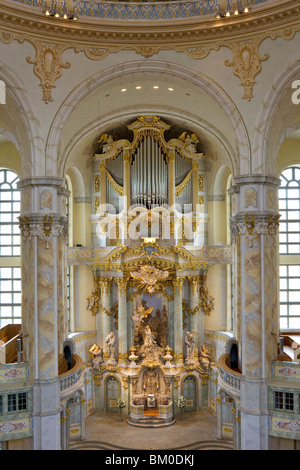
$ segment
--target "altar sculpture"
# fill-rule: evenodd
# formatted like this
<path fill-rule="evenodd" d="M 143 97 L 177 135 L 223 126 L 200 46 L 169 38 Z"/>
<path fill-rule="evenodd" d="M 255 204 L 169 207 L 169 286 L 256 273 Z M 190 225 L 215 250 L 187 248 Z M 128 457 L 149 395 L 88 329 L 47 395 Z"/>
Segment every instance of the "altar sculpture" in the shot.
<path fill-rule="evenodd" d="M 192 333 L 188 331 L 187 331 L 185 339 L 186 356 L 185 360 L 186 364 L 194 364 L 195 362 L 194 356 L 195 340 L 195 335 Z"/>
<path fill-rule="evenodd" d="M 93 345 L 89 350 L 92 356 L 92 364 L 94 369 L 98 369 L 103 362 L 103 352 L 101 348 L 96 344 L 93 344 Z"/>
<path fill-rule="evenodd" d="M 105 342 L 106 350 L 109 356 L 108 361 L 106 362 L 113 364 L 117 363 L 116 358 L 116 350 L 115 352 L 116 344 L 115 337 L 113 332 L 110 332 L 109 335 L 107 335 Z"/>

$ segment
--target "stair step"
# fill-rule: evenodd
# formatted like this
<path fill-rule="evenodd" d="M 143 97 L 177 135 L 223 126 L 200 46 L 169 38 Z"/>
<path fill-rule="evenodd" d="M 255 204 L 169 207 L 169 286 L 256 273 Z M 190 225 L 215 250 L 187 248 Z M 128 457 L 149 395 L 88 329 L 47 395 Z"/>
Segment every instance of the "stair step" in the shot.
<path fill-rule="evenodd" d="M 147 417 L 143 418 L 145 419 L 140 419 L 133 421 L 129 420 L 128 418 L 127 423 L 133 426 L 146 428 L 155 427 L 160 427 L 169 426 L 175 423 L 175 419 L 174 418 L 172 422 L 167 422 L 163 419 L 158 419 L 160 418 L 155 419 Z"/>

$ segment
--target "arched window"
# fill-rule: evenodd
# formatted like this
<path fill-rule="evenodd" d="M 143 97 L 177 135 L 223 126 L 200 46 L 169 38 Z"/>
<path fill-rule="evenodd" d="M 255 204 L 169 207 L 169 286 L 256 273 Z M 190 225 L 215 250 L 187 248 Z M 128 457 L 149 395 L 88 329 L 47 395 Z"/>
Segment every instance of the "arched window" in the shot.
<path fill-rule="evenodd" d="M 18 218 L 20 214 L 20 192 L 17 187 L 18 177 L 13 171 L 4 168 L 0 170 L 0 326 L 1 328 L 8 324 L 17 324 L 21 323 L 21 281 L 20 252 L 21 250 L 19 222 Z"/>
<path fill-rule="evenodd" d="M 283 171 L 280 177 L 281 183 L 279 190 L 279 211 L 281 216 L 280 221 L 279 242 L 280 264 L 279 274 L 280 280 L 280 329 L 300 329 L 300 166 L 291 166 Z"/>

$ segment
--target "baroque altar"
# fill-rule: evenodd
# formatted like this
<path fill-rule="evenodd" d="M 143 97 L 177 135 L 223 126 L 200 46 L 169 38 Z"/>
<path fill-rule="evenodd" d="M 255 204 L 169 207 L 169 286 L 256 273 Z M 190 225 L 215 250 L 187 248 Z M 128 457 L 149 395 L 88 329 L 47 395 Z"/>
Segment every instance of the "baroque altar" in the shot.
<path fill-rule="evenodd" d="M 89 351 L 93 368 L 95 383 L 96 407 L 100 410 L 117 410 L 118 399 L 124 400 L 128 413 L 128 423 L 138 425 L 152 422 L 153 426 L 172 424 L 178 411 L 177 398 L 184 395 L 187 410 L 201 409 L 213 352 L 204 343 L 204 316 L 214 313 L 214 301 L 206 285 L 207 269 L 214 263 L 231 263 L 231 247 L 208 247 L 206 241 L 207 226 L 205 178 L 205 156 L 199 151 L 200 143 L 196 135 L 185 130 L 176 138 L 168 125 L 157 116 L 142 116 L 128 126 L 127 134 L 118 139 L 116 132 L 102 134 L 99 139 L 99 150 L 94 156 L 93 215 L 93 246 L 68 248 L 68 264 L 89 264 L 93 272 L 94 282 L 87 303 L 87 314 L 95 317 L 95 343 L 90 345 Z M 169 138 L 164 137 L 169 132 Z"/>

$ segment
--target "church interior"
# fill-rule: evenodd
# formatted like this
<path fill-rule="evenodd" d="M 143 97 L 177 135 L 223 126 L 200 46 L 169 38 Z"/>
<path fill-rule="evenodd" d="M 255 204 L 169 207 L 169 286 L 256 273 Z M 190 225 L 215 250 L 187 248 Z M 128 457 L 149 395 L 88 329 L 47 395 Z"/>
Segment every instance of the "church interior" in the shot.
<path fill-rule="evenodd" d="M 214 445 L 233 450 L 300 450 L 300 6 L 298 0 L 98 0 L 2 0 L 0 10 L 0 450 L 58 450 L 87 449 L 90 437 L 87 426 L 96 418 L 106 423 L 98 432 L 103 442 L 117 431 L 130 437 L 151 435 L 153 449 L 168 436 L 170 448 L 181 448 L 175 432 L 183 424 L 190 427 L 191 443 L 207 439 L 207 422 L 212 423 Z"/>

